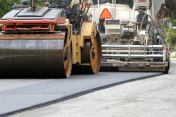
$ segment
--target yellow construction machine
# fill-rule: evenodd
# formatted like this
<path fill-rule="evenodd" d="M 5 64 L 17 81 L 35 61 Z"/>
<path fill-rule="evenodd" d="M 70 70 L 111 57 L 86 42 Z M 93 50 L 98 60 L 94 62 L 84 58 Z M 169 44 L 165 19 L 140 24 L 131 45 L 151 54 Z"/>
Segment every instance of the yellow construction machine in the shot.
<path fill-rule="evenodd" d="M 84 69 L 84 67 L 88 68 L 86 72 L 93 73 L 98 73 L 100 68 L 101 62 L 101 43 L 99 34 L 96 28 L 96 23 L 88 20 L 87 13 L 91 4 L 86 3 L 86 4 L 81 3 L 75 4 L 70 9 L 70 4 L 66 1 L 56 0 L 48 1 L 22 0 L 22 4 L 20 5 L 15 4 L 12 11 L 3 16 L 0 21 L 0 31 L 1 29 L 0 38 L 0 71 L 1 77 L 6 76 L 14 77 L 15 76 L 24 76 L 31 75 L 35 77 L 39 75 L 53 77 L 51 76 L 62 77 L 70 77 L 72 69 L 72 65 L 78 66 L 74 68 L 79 68 L 79 71 Z M 46 2 L 44 7 L 35 7 L 37 2 Z"/>

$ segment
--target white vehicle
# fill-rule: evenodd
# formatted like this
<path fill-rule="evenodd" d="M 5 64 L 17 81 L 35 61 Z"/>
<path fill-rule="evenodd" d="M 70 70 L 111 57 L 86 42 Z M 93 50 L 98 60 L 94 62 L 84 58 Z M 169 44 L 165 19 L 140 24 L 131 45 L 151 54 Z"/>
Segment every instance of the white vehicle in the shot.
<path fill-rule="evenodd" d="M 164 37 L 160 33 L 156 27 L 151 17 L 152 13 L 152 1 L 146 0 L 93 0 L 89 0 L 92 4 L 89 10 L 88 14 L 91 20 L 97 22 L 97 26 L 100 33 L 102 44 L 102 53 L 103 58 L 102 60 L 101 67 L 117 67 L 119 71 L 159 71 L 163 72 L 168 73 L 170 66 L 170 54 L 169 50 L 170 48 L 166 43 Z"/>

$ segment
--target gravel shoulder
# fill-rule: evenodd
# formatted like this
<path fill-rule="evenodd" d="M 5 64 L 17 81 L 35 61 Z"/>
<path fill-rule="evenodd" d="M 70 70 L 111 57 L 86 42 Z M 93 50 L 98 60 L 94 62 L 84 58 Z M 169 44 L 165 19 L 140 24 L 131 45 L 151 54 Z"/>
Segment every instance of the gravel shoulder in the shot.
<path fill-rule="evenodd" d="M 165 75 L 155 77 L 143 80 L 128 83 L 120 85 L 110 88 L 94 92 L 77 98 L 71 99 L 67 101 L 51 105 L 37 109 L 17 114 L 11 117 L 125 117 L 163 117 L 176 117 L 176 59 L 173 59 L 171 66 L 170 73 Z"/>

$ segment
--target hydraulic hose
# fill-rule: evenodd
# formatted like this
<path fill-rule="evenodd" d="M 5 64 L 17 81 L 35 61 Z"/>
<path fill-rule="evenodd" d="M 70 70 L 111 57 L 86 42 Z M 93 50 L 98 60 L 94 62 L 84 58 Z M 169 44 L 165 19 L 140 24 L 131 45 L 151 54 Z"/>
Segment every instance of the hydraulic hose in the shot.
<path fill-rule="evenodd" d="M 144 12 L 145 14 L 142 20 L 140 27 L 141 30 L 142 28 L 142 27 L 145 17 L 147 16 L 151 19 L 152 23 L 152 24 L 156 30 L 157 32 L 160 36 L 162 40 L 162 44 L 166 44 L 165 38 L 162 36 L 155 24 L 151 16 L 147 14 Z"/>

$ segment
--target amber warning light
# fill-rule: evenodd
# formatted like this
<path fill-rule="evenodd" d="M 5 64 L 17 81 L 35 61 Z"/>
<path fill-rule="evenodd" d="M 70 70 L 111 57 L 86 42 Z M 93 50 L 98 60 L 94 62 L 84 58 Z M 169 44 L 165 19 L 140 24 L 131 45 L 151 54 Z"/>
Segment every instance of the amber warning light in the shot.
<path fill-rule="evenodd" d="M 100 17 L 102 19 L 111 19 L 112 15 L 111 14 L 107 8 L 105 8 L 101 14 Z"/>

